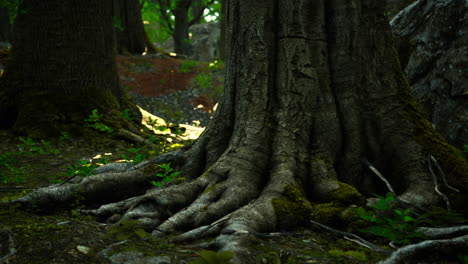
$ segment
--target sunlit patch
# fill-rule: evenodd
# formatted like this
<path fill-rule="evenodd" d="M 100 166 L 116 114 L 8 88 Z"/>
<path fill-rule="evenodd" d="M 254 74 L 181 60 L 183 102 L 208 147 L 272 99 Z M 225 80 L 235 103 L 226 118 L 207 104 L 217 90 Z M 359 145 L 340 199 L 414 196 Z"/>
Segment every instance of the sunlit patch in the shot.
<path fill-rule="evenodd" d="M 143 24 L 147 25 L 151 23 L 148 21 L 143 21 Z"/>
<path fill-rule="evenodd" d="M 172 52 L 170 52 L 169 55 L 174 57 L 178 55 L 177 54 Z"/>

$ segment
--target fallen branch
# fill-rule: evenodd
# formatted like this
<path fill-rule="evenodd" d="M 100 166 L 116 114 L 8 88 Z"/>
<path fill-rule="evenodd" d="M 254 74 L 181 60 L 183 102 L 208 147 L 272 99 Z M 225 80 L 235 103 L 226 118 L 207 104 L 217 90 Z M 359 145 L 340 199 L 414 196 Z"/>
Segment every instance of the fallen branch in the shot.
<path fill-rule="evenodd" d="M 387 250 L 376 245 L 352 233 L 347 232 L 338 230 L 328 226 L 322 224 L 312 220 L 310 220 L 310 222 L 323 228 L 333 233 L 343 236 L 347 239 L 367 248 L 383 254 L 388 255 L 392 254 L 392 251 Z M 354 241 L 354 239 L 360 241 L 358 242 Z M 353 238 L 353 239 L 350 239 L 350 237 Z"/>

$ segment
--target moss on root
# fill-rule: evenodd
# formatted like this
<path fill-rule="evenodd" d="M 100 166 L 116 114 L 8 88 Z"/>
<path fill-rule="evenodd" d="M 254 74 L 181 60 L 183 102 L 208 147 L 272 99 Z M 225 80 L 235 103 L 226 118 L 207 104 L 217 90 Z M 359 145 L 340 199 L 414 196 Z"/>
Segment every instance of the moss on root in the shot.
<path fill-rule="evenodd" d="M 276 198 L 272 199 L 272 204 L 275 210 L 277 218 L 277 224 L 279 229 L 283 230 L 288 229 L 292 229 L 296 227 L 301 226 L 308 225 L 312 211 L 312 207 L 307 199 L 305 198 L 300 189 L 292 185 L 287 185 L 284 190 L 283 196 Z"/>
<path fill-rule="evenodd" d="M 319 203 L 313 205 L 312 216 L 311 214 L 312 219 L 323 224 L 333 226 L 345 226 L 359 219 L 359 218 L 354 212 L 353 204 L 360 204 L 365 200 L 363 196 L 352 186 L 342 182 L 337 181 L 338 188 L 330 192 L 331 201 L 326 203 Z"/>
<path fill-rule="evenodd" d="M 357 189 L 350 185 L 342 182 L 337 181 L 338 186 L 340 187 L 335 190 L 333 190 L 330 194 L 331 197 L 333 201 L 344 203 L 351 203 L 357 201 L 363 197 L 362 194 L 357 191 Z"/>

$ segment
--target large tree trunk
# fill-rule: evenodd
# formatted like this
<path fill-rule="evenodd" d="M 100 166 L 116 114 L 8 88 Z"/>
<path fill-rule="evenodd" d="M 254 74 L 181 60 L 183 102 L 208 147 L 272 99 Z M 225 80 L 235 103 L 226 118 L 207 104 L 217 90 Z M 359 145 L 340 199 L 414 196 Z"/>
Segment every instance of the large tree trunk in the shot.
<path fill-rule="evenodd" d="M 138 0 L 119 0 L 113 1 L 114 15 L 114 29 L 116 36 L 117 52 L 120 54 L 126 53 L 137 54 L 142 54 L 146 49 L 146 45 L 145 32 L 141 16 L 141 8 Z"/>
<path fill-rule="evenodd" d="M 131 195 L 131 187 L 152 179 L 155 171 L 152 164 L 171 162 L 188 181 L 181 184 L 152 190 L 143 195 L 103 205 L 99 209 L 82 211 L 113 221 L 135 218 L 156 234 L 168 232 L 180 232 L 176 239 L 187 240 L 210 236 L 218 237 L 211 243 L 219 249 L 237 251 L 237 262 L 241 263 L 248 253 L 244 247 L 250 233 L 290 228 L 307 222 L 311 208 L 310 202 L 340 201 L 349 203 L 358 195 L 349 184 L 364 193 L 385 192 L 385 187 L 366 166 L 364 160 L 368 160 L 388 179 L 401 199 L 420 206 L 427 206 L 440 203 L 442 199 L 434 190 L 433 180 L 425 160 L 432 154 L 440 163 L 450 183 L 460 189 L 461 193 L 447 193 L 454 206 L 461 209 L 468 193 L 467 162 L 431 126 L 423 117 L 410 92 L 399 65 L 382 5 L 375 0 L 347 1 L 233 0 L 226 2 L 227 51 L 225 91 L 213 120 L 202 135 L 191 148 L 164 155 L 127 171 L 113 171 L 86 178 L 81 183 L 38 189 L 15 202 L 46 207 L 53 201 L 67 203 L 75 197 L 87 197 L 88 201 L 102 203 L 98 197 L 117 200 Z"/>
<path fill-rule="evenodd" d="M 68 0 L 40 1 L 24 0 L 19 9 L 28 11 L 19 13 L 16 19 L 14 40 L 11 59 L 6 71 L 0 81 L 0 127 L 5 128 L 13 127 L 17 132 L 39 137 L 59 135 L 61 131 L 70 131 L 78 135 L 85 125 L 84 121 L 94 108 L 110 120 L 114 120 L 116 127 L 121 126 L 118 109 L 130 108 L 136 116 L 140 113 L 127 98 L 119 84 L 114 57 L 114 42 L 111 0 L 96 1 Z"/>

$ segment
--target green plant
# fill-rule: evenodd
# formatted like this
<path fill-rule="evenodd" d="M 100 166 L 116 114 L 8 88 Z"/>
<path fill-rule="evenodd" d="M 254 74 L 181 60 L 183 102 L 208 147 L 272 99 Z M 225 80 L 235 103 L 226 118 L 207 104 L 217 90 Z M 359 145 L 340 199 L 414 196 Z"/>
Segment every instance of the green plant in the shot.
<path fill-rule="evenodd" d="M 62 130 L 61 135 L 59 138 L 60 143 L 61 142 L 65 142 L 71 140 L 71 137 L 69 133 L 67 132 L 63 132 Z"/>
<path fill-rule="evenodd" d="M 25 181 L 26 173 L 26 172 L 23 168 L 19 168 L 15 167 L 8 163 L 4 163 L 3 165 L 7 170 L 7 172 L 0 172 L 0 182 L 5 183 L 3 184 L 14 183 L 21 183 Z"/>
<path fill-rule="evenodd" d="M 33 156 L 37 154 L 42 154 L 51 153 L 55 154 L 60 153 L 58 149 L 52 147 L 52 146 L 49 142 L 45 140 L 41 140 L 40 143 L 34 141 L 33 139 L 29 138 L 19 137 L 19 140 L 23 143 L 17 145 L 18 148 L 20 153 L 28 154 Z"/>
<path fill-rule="evenodd" d="M 464 149 L 462 153 L 463 156 L 467 159 L 468 159 L 468 145 L 464 145 Z"/>
<path fill-rule="evenodd" d="M 66 174 L 71 177 L 74 176 L 81 176 L 85 177 L 94 174 L 92 171 L 99 166 L 90 162 L 86 160 L 81 160 L 75 163 L 75 164 L 68 167 L 67 170 Z"/>
<path fill-rule="evenodd" d="M 113 18 L 113 26 L 121 31 L 122 31 L 124 30 L 124 26 L 123 28 L 122 23 L 120 17 L 116 16 L 111 17 Z"/>
<path fill-rule="evenodd" d="M 127 162 L 131 162 L 136 165 L 137 164 L 141 163 L 143 161 L 147 158 L 147 154 L 143 153 L 141 148 L 130 148 L 126 150 L 133 155 L 133 158 L 128 156 L 124 154 L 121 154 L 122 159 L 123 159 Z"/>
<path fill-rule="evenodd" d="M 85 122 L 89 123 L 88 126 L 93 128 L 99 131 L 110 133 L 114 132 L 112 131 L 114 130 L 110 127 L 102 123 L 101 122 L 102 115 L 100 114 L 99 113 L 97 109 L 93 109 L 91 114 L 84 120 Z"/>
<path fill-rule="evenodd" d="M 186 60 L 180 64 L 179 72 L 183 72 L 184 73 L 189 72 L 198 66 L 200 64 L 197 61 L 193 60 Z"/>
<path fill-rule="evenodd" d="M 458 258 L 462 264 L 468 264 L 468 255 L 458 255 Z"/>
<path fill-rule="evenodd" d="M 11 183 L 15 182 L 16 183 L 24 182 L 24 177 L 25 179 L 26 174 L 23 168 L 17 168 L 13 165 L 16 161 L 14 156 L 19 154 L 21 153 L 7 152 L 1 155 L 0 156 L 0 171 L 0 182 L 5 183 L 3 184 Z"/>
<path fill-rule="evenodd" d="M 212 76 L 208 74 L 204 73 L 202 73 L 195 76 L 194 80 L 197 86 L 201 89 L 207 89 L 211 88 L 212 84 Z"/>
<path fill-rule="evenodd" d="M 367 229 L 362 229 L 358 231 L 369 233 L 388 239 L 398 244 L 406 244 L 415 239 L 425 237 L 420 233 L 416 232 L 417 225 L 421 220 L 420 218 L 416 219 L 411 216 L 411 209 L 406 209 L 394 208 L 396 204 L 395 198 L 392 193 L 389 193 L 384 197 L 376 195 L 379 199 L 376 204 L 370 206 L 375 209 L 369 211 L 363 208 L 358 208 L 357 212 L 360 217 L 375 224 Z"/>
<path fill-rule="evenodd" d="M 133 120 L 133 117 L 129 109 L 123 109 L 121 113 L 123 118 L 130 121 Z"/>
<path fill-rule="evenodd" d="M 154 186 L 158 187 L 162 187 L 166 185 L 166 183 L 170 182 L 171 181 L 177 176 L 181 173 L 179 172 L 174 172 L 173 167 L 172 169 L 170 163 L 165 163 L 167 164 L 160 164 L 159 167 L 163 169 L 164 169 L 163 173 L 157 173 L 156 176 L 163 179 L 156 181 L 151 181 L 150 183 Z"/>
<path fill-rule="evenodd" d="M 217 252 L 208 250 L 204 250 L 197 254 L 201 257 L 200 258 L 193 261 L 189 262 L 189 264 L 221 264 L 232 263 L 231 261 L 235 253 L 230 251 L 225 251 Z"/>

